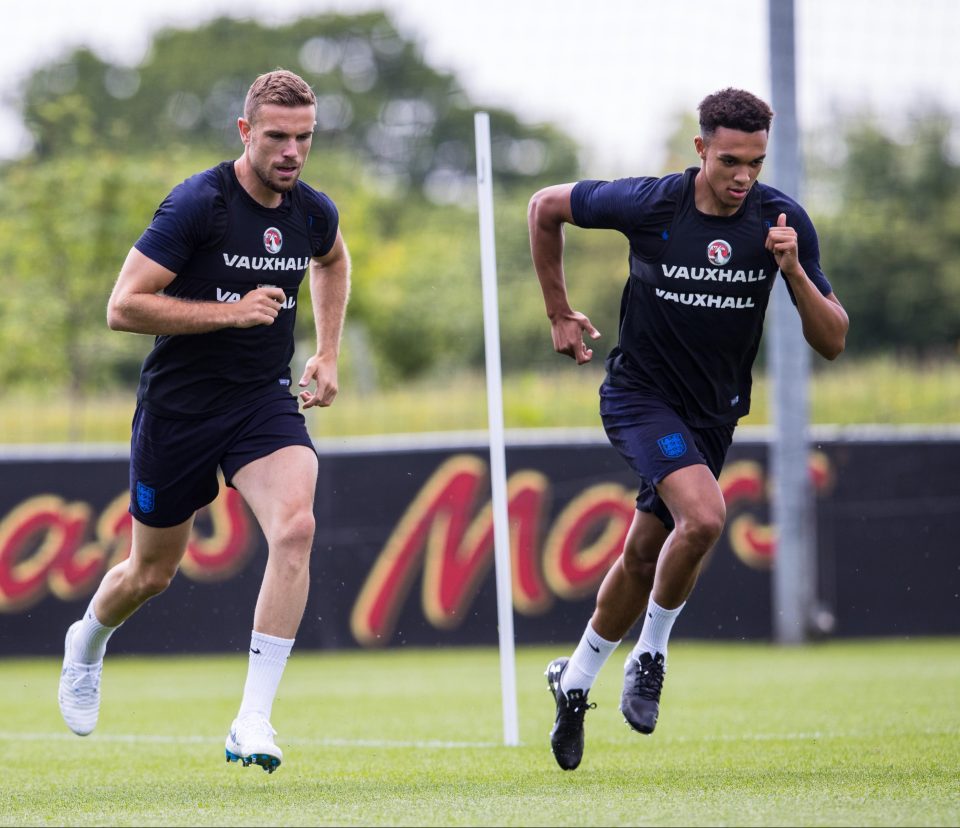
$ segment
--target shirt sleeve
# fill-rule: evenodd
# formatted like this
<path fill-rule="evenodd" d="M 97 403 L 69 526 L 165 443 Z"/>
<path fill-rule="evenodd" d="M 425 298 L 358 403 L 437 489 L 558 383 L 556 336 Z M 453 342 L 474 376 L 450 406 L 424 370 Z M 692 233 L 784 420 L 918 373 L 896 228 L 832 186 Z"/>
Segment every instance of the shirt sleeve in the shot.
<path fill-rule="evenodd" d="M 801 265 L 807 275 L 824 296 L 829 295 L 832 291 L 832 286 L 821 268 L 819 241 L 815 228 L 805 211 L 801 209 L 798 218 L 797 228 L 798 236 L 799 257 Z"/>
<path fill-rule="evenodd" d="M 575 224 L 582 228 L 618 230 L 628 236 L 632 235 L 643 222 L 643 204 L 657 178 L 625 178 L 612 181 L 594 180 L 584 180 L 577 183 L 571 193 L 571 209 Z"/>
<path fill-rule="evenodd" d="M 576 225 L 583 228 L 616 229 L 627 237 L 633 252 L 642 258 L 649 258 L 658 254 L 666 240 L 679 196 L 683 176 L 673 174 L 661 178 L 649 177 L 627 178 L 612 181 L 584 180 L 576 184 L 571 192 L 571 213 Z"/>
<path fill-rule="evenodd" d="M 207 245 L 215 238 L 219 238 L 226 229 L 226 216 L 221 194 L 208 174 L 200 174 L 185 181 L 172 190 L 159 206 L 151 223 L 134 245 L 141 253 L 174 273 L 178 273 L 195 251 Z"/>
<path fill-rule="evenodd" d="M 325 194 L 307 187 L 305 200 L 312 248 L 312 254 L 314 258 L 324 256 L 331 251 L 336 240 L 339 224 L 339 215 L 337 207 L 331 199 Z"/>

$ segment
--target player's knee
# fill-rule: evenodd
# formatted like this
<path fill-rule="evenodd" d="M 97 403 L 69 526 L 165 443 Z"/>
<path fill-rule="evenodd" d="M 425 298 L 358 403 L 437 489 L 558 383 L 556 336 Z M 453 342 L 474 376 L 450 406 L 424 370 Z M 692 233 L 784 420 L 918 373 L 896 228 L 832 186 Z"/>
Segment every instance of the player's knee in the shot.
<path fill-rule="evenodd" d="M 296 513 L 289 515 L 276 530 L 270 546 L 284 550 L 294 558 L 308 558 L 315 531 L 315 519 L 312 510 L 301 510 Z"/>
<path fill-rule="evenodd" d="M 660 555 L 661 543 L 651 545 L 642 537 L 634 533 L 629 533 L 623 547 L 623 571 L 632 578 L 641 580 L 648 579 L 652 582 L 654 574 L 657 570 L 657 559 Z"/>
<path fill-rule="evenodd" d="M 165 591 L 171 583 L 176 571 L 170 571 L 165 568 L 148 568 L 140 572 L 135 585 L 139 597 L 143 602 Z"/>
<path fill-rule="evenodd" d="M 622 565 L 625 573 L 632 579 L 636 581 L 652 583 L 656 572 L 657 558 L 645 555 L 642 549 L 638 549 L 627 543 L 624 548 Z"/>
<path fill-rule="evenodd" d="M 705 509 L 683 517 L 676 522 L 676 531 L 683 536 L 690 548 L 702 549 L 704 554 L 715 544 L 722 534 L 726 517 L 725 508 L 721 507 L 713 509 Z"/>
<path fill-rule="evenodd" d="M 298 513 L 290 523 L 289 530 L 291 540 L 298 545 L 303 546 L 308 552 L 312 544 L 315 532 L 316 523 L 313 511 L 305 509 Z"/>

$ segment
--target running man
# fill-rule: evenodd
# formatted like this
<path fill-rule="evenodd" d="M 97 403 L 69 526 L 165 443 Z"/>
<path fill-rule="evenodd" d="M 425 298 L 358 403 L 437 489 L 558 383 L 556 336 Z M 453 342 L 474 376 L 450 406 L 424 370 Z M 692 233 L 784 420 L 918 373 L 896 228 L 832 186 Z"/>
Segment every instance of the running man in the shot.
<path fill-rule="evenodd" d="M 79 735 L 88 735 L 98 722 L 100 682 L 107 641 L 121 623 L 170 584 L 185 552 L 196 512 L 214 500 L 219 491 L 218 468 L 248 504 L 267 540 L 269 555 L 253 617 L 248 670 L 242 700 L 225 744 L 227 760 L 259 765 L 271 773 L 283 761 L 270 720 L 273 702 L 305 608 L 315 523 L 313 506 L 319 461 L 300 409 L 330 406 L 338 393 L 338 356 L 350 284 L 350 258 L 339 228 L 339 213 L 330 198 L 299 180 L 312 143 L 317 98 L 298 75 L 279 69 L 259 76 L 249 89 L 238 125 L 243 155 L 191 177 L 172 190 L 126 258 L 108 302 L 107 317 L 110 329 L 157 336 L 153 348 L 143 363 L 132 430 L 129 482 L 133 533 L 130 557 L 107 572 L 82 618 L 68 627 L 59 693 L 60 710 L 69 728 Z M 308 270 L 317 344 L 299 379 L 299 401 L 290 388 L 298 289 Z"/>
<path fill-rule="evenodd" d="M 640 733 L 651 734 L 657 722 L 671 629 L 693 589 L 704 558 L 721 535 L 727 514 L 717 481 L 738 420 L 749 412 L 753 363 L 758 351 L 768 299 L 778 269 L 798 311 L 806 341 L 824 358 L 834 360 L 844 349 L 849 320 L 820 267 L 817 232 L 804 209 L 790 197 L 757 181 L 765 156 L 773 112 L 766 103 L 746 91 L 727 88 L 705 98 L 699 105 L 700 134 L 693 140 L 701 165 L 676 174 L 606 181 L 590 180 L 547 187 L 531 197 L 528 219 L 532 257 L 551 324 L 554 349 L 583 365 L 593 358 L 583 334 L 595 340 L 601 335 L 586 316 L 570 308 L 563 269 L 563 224 L 618 230 L 629 240 L 629 274 L 621 300 L 619 341 L 606 358 L 606 377 L 600 389 L 600 413 L 608 438 L 638 477 L 637 510 L 622 551 L 599 587 L 595 610 L 573 655 L 552 660 L 545 673 L 557 710 L 550 743 L 559 766 L 572 771 L 581 762 L 589 691 L 604 663 L 643 614 L 640 638 L 626 659 L 620 708 L 627 723 Z"/>

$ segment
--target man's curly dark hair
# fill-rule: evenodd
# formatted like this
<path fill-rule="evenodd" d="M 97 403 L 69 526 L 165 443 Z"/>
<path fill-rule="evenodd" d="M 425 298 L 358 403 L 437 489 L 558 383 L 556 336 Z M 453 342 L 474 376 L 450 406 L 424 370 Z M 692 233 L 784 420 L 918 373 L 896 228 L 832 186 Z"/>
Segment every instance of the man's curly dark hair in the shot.
<path fill-rule="evenodd" d="M 699 122 L 702 138 L 707 139 L 720 127 L 746 132 L 768 131 L 774 114 L 769 105 L 748 91 L 728 87 L 704 98 L 699 105 Z"/>

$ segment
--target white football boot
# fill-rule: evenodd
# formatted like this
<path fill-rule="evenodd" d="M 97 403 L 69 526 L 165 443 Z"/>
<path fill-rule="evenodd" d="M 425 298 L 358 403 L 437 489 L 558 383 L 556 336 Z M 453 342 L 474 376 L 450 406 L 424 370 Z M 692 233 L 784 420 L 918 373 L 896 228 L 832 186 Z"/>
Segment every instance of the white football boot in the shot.
<path fill-rule="evenodd" d="M 282 763 L 282 752 L 272 738 L 277 734 L 268 720 L 260 714 L 247 714 L 240 718 L 235 719 L 231 726 L 225 745 L 226 762 L 241 762 L 245 767 L 255 763 L 271 774 Z"/>
<path fill-rule="evenodd" d="M 68 629 L 65 639 L 65 651 L 58 696 L 60 711 L 65 722 L 76 735 L 85 736 L 92 732 L 97 723 L 100 704 L 100 686 L 103 664 L 102 660 L 93 664 L 85 664 L 74 661 L 71 656 L 71 640 L 82 621 L 76 621 Z"/>

